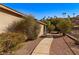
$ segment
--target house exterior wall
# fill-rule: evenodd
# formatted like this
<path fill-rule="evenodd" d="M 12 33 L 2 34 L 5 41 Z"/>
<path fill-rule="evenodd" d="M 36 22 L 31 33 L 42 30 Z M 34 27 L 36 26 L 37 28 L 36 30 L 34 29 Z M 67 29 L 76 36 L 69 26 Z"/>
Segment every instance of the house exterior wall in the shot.
<path fill-rule="evenodd" d="M 40 24 L 40 31 L 39 36 L 42 36 L 44 33 L 44 25 Z"/>
<path fill-rule="evenodd" d="M 0 33 L 5 32 L 6 32 L 8 26 L 12 24 L 12 23 L 16 21 L 21 21 L 19 20 L 23 19 L 24 15 L 21 13 L 14 10 L 3 5 L 0 5 Z M 37 22 L 39 23 L 41 30 L 40 28 L 40 32 L 38 36 L 42 36 L 44 33 L 44 28 L 45 24 L 40 21 Z"/>
<path fill-rule="evenodd" d="M 22 18 L 14 16 L 3 12 L 1 10 L 0 12 L 0 33 L 5 32 L 8 26 L 9 25 L 15 21 L 18 21 Z"/>

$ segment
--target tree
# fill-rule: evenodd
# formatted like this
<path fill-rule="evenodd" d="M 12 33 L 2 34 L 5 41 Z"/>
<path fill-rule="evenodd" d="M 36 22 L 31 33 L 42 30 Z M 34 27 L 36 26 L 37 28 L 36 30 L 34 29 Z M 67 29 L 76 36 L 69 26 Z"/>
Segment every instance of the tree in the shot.
<path fill-rule="evenodd" d="M 49 32 L 50 34 L 51 28 L 51 24 L 50 20 L 46 20 L 46 22 L 47 26 L 46 24 L 47 29 Z"/>
<path fill-rule="evenodd" d="M 51 23 L 51 19 L 54 19 L 51 17 L 49 17 L 45 19 L 47 20 L 43 21 L 47 24 L 46 27 L 49 33 L 53 30 L 54 30 L 55 26 Z"/>
<path fill-rule="evenodd" d="M 66 14 L 66 12 L 62 13 L 64 18 L 65 18 Z"/>
<path fill-rule="evenodd" d="M 75 13 L 73 13 L 73 17 L 75 17 Z"/>
<path fill-rule="evenodd" d="M 71 31 L 72 25 L 71 21 L 69 20 L 63 20 L 57 24 L 57 28 L 59 29 L 62 34 L 63 32 L 63 36 L 64 35 L 69 32 Z"/>
<path fill-rule="evenodd" d="M 78 15 L 74 18 L 77 20 L 79 20 L 79 15 Z"/>
<path fill-rule="evenodd" d="M 43 21 L 42 22 L 44 21 L 46 17 L 45 16 L 39 21 Z"/>
<path fill-rule="evenodd" d="M 57 16 L 54 16 L 54 18 L 57 18 Z"/>
<path fill-rule="evenodd" d="M 59 32 L 59 27 L 58 29 L 57 24 L 61 22 L 63 19 L 64 18 L 54 18 L 56 19 L 51 19 L 51 23 L 55 26 L 55 31 Z"/>
<path fill-rule="evenodd" d="M 49 33 L 55 29 L 55 27 L 52 23 L 52 25 L 48 26 L 48 29 Z"/>

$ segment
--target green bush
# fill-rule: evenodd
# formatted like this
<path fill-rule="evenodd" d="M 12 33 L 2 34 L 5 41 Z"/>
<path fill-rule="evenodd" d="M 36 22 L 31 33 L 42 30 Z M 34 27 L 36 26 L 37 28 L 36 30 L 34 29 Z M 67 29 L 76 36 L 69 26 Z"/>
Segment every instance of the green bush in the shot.
<path fill-rule="evenodd" d="M 57 24 L 57 27 L 60 31 L 61 32 L 64 34 L 70 32 L 72 28 L 72 24 L 70 20 L 63 20 Z"/>
<path fill-rule="evenodd" d="M 49 33 L 55 29 L 55 26 L 53 24 L 47 27 L 49 32 Z"/>
<path fill-rule="evenodd" d="M 26 34 L 27 38 L 30 39 L 36 39 L 39 33 L 40 27 L 38 23 L 37 24 L 37 20 L 33 19 L 35 18 L 31 16 L 25 16 L 27 17 L 23 17 L 25 18 L 20 20 L 22 21 L 14 22 L 13 24 L 9 25 L 8 30 L 8 31 L 15 32 L 20 32 Z"/>
<path fill-rule="evenodd" d="M 20 33 L 6 32 L 8 33 L 4 33 L 0 34 L 0 54 L 1 52 L 5 52 L 12 51 L 10 50 L 18 45 L 16 44 L 18 44 L 27 40 L 27 38 L 24 34 Z"/>

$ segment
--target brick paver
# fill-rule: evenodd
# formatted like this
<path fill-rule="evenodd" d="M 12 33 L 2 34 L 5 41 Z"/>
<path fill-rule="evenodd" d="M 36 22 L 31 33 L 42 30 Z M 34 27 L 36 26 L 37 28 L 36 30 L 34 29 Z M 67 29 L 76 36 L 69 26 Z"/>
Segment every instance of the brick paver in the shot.
<path fill-rule="evenodd" d="M 55 37 L 51 45 L 50 50 L 50 54 L 53 55 L 73 55 L 73 53 L 70 49 L 66 43 L 63 39 L 63 37 L 59 37 L 57 38 Z M 65 37 L 65 39 L 66 39 L 66 38 Z"/>
<path fill-rule="evenodd" d="M 64 39 L 67 43 L 68 45 L 71 49 L 75 55 L 79 55 L 79 45 L 76 45 L 74 40 L 73 40 L 70 38 L 66 36 L 65 35 Z"/>

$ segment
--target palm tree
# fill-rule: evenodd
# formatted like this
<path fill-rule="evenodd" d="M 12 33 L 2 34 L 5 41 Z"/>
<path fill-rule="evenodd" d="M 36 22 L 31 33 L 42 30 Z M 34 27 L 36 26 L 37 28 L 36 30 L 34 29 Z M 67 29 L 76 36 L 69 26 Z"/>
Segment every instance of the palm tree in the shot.
<path fill-rule="evenodd" d="M 75 13 L 73 13 L 73 17 L 75 17 Z"/>
<path fill-rule="evenodd" d="M 64 18 L 65 18 L 66 14 L 66 12 L 62 13 Z"/>
<path fill-rule="evenodd" d="M 57 18 L 57 16 L 54 16 L 54 18 Z"/>
<path fill-rule="evenodd" d="M 49 19 L 52 17 L 48 16 L 48 20 Z"/>
<path fill-rule="evenodd" d="M 46 16 L 45 16 L 40 20 L 43 21 L 46 19 Z"/>

